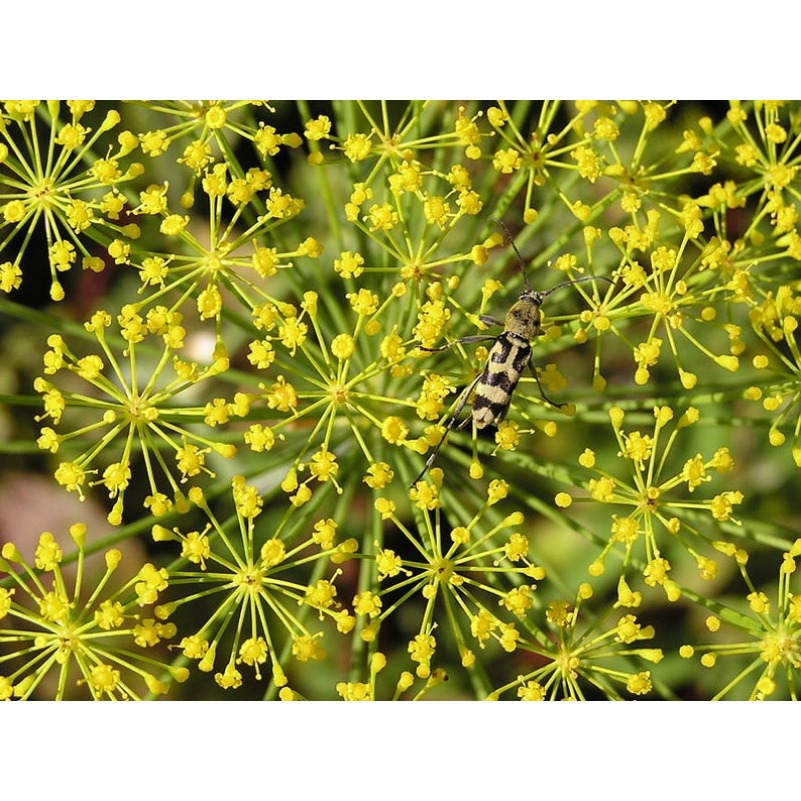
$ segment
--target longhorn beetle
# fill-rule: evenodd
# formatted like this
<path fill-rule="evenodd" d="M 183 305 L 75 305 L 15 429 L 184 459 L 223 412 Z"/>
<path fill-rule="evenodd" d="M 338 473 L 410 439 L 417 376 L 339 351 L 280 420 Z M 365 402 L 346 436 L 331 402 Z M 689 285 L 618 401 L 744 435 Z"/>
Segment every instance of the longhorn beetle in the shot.
<path fill-rule="evenodd" d="M 514 391 L 527 365 L 537 384 L 541 397 L 552 406 L 561 407 L 567 404 L 553 402 L 544 391 L 533 363 L 531 341 L 544 333 L 541 328 L 541 306 L 545 299 L 556 290 L 581 282 L 603 280 L 614 283 L 611 279 L 601 276 L 588 276 L 560 283 L 546 291 L 534 291 L 529 282 L 524 261 L 506 226 L 498 220 L 492 220 L 501 228 L 516 254 L 523 276 L 524 288 L 518 299 L 508 311 L 503 321 L 488 315 L 478 317 L 483 324 L 504 327 L 499 336 L 483 335 L 467 336 L 437 348 L 420 347 L 422 351 L 433 352 L 445 350 L 457 344 L 465 344 L 494 340 L 486 365 L 462 393 L 448 422 L 443 436 L 427 460 L 422 470 L 411 486 L 419 482 L 434 462 L 450 431 L 455 428 L 462 429 L 471 419 L 474 429 L 483 429 L 488 426 L 497 426 L 507 414 Z M 459 415 L 474 391 L 472 414 L 457 425 Z"/>

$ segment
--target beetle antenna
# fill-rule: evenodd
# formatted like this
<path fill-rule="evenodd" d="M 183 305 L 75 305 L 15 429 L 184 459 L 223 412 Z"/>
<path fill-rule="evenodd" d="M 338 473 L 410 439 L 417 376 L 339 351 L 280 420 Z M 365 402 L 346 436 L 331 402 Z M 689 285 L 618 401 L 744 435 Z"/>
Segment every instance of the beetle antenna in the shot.
<path fill-rule="evenodd" d="M 531 286 L 527 275 L 525 263 L 520 252 L 515 243 L 513 238 L 506 225 L 500 220 L 496 218 L 491 218 L 498 228 L 499 227 L 504 234 L 506 239 L 513 249 L 518 259 L 522 274 L 523 274 L 524 286 L 526 290 L 531 290 Z"/>
<path fill-rule="evenodd" d="M 581 282 L 603 280 L 612 284 L 616 283 L 611 279 L 604 276 L 586 276 L 571 280 L 560 283 L 543 293 L 543 297 L 546 297 L 558 289 L 576 284 Z"/>

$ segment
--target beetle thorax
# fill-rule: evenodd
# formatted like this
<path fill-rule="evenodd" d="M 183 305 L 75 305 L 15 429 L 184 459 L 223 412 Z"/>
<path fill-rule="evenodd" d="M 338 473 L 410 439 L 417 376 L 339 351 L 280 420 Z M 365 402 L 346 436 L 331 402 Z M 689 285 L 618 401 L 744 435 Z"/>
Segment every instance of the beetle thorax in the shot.
<path fill-rule="evenodd" d="M 541 318 L 540 307 L 545 294 L 539 292 L 527 291 L 522 294 L 517 302 L 509 309 L 504 321 L 504 327 L 506 331 L 520 336 L 531 341 L 539 335 Z"/>

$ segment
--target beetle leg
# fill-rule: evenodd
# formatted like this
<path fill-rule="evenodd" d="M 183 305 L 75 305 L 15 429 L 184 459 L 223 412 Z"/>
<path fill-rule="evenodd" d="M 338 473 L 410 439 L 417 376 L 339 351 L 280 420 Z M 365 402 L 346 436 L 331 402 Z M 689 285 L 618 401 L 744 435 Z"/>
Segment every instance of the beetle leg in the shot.
<path fill-rule="evenodd" d="M 412 487 L 420 481 L 433 464 L 438 454 L 445 442 L 449 434 L 454 428 L 459 429 L 463 428 L 472 418 L 472 416 L 466 418 L 457 425 L 459 415 L 466 404 L 471 394 L 483 373 L 479 373 L 463 392 L 459 399 L 455 408 L 446 425 L 446 429 L 443 436 L 430 455 L 420 473 L 410 485 Z"/>
<path fill-rule="evenodd" d="M 557 408 L 562 408 L 568 405 L 567 403 L 561 403 L 555 402 L 548 397 L 543 388 L 533 362 L 533 358 L 530 356 L 528 361 L 528 365 L 533 376 L 536 382 L 541 396 L 548 404 Z"/>

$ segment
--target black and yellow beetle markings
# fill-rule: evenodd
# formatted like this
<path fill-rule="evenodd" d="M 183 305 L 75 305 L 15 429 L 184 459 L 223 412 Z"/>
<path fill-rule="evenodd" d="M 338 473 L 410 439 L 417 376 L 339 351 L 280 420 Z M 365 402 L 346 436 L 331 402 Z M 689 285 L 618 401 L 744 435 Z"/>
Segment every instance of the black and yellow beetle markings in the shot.
<path fill-rule="evenodd" d="M 560 283 L 546 291 L 536 291 L 531 288 L 522 257 L 504 224 L 496 220 L 496 224 L 502 229 L 513 248 L 523 273 L 524 290 L 509 310 L 503 321 L 488 315 L 478 317 L 484 325 L 504 327 L 500 335 L 478 335 L 465 337 L 437 348 L 420 348 L 428 352 L 444 351 L 455 345 L 494 340 L 486 365 L 462 393 L 451 416 L 447 422 L 443 436 L 432 452 L 412 486 L 420 481 L 433 464 L 450 431 L 462 428 L 471 420 L 476 430 L 499 425 L 505 417 L 509 409 L 513 393 L 526 367 L 530 370 L 537 384 L 541 396 L 546 403 L 560 408 L 567 404 L 554 402 L 545 393 L 532 360 L 532 340 L 543 334 L 541 308 L 544 299 L 557 290 L 580 282 L 602 280 L 614 283 L 611 279 L 601 276 L 588 276 Z M 459 422 L 459 416 L 472 394 L 472 415 Z"/>

